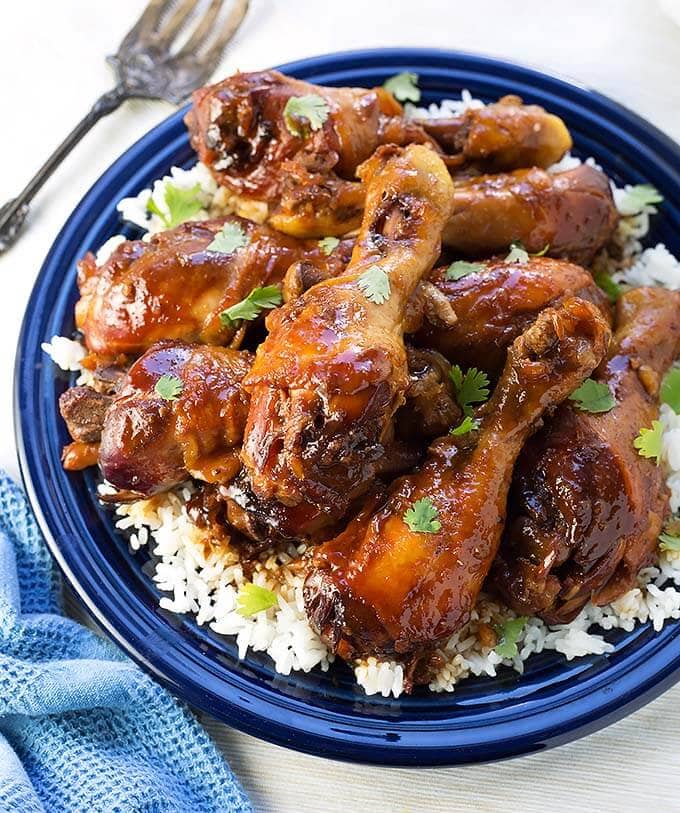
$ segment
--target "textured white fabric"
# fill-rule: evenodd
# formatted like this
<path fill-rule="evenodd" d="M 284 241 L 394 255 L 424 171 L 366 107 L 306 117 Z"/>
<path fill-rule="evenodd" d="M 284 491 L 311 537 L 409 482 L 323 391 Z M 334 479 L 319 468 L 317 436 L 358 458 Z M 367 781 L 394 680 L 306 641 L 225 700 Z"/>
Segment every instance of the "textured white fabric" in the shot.
<path fill-rule="evenodd" d="M 252 12 L 219 71 L 260 68 L 308 55 L 350 48 L 397 45 L 434 46 L 489 53 L 557 72 L 612 96 L 680 140 L 680 30 L 654 0 L 529 0 L 464 3 L 459 0 L 347 0 L 333 5 L 315 0 L 252 0 Z M 628 719 L 575 744 L 500 765 L 423 771 L 385 769 L 332 763 L 265 744 L 215 723 L 207 723 L 260 811 L 294 813 L 382 810 L 386 813 L 423 813 L 433 811 L 638 811 L 644 807 L 680 812 L 680 685 Z M 19 3 L 3 2 L 0 30 L 0 78 L 4 120 L 0 140 L 4 161 L 0 181 L 0 203 L 15 194 L 56 143 L 111 81 L 103 56 L 115 48 L 146 0 L 23 0 Z M 3 291 L 0 301 L 0 466 L 17 474 L 11 417 L 12 358 L 24 306 L 41 261 L 65 217 L 97 177 L 131 143 L 172 110 L 163 103 L 133 103 L 99 124 L 38 197 L 29 232 L 0 262 Z M 667 7 L 678 6 L 678 0 L 664 0 Z"/>

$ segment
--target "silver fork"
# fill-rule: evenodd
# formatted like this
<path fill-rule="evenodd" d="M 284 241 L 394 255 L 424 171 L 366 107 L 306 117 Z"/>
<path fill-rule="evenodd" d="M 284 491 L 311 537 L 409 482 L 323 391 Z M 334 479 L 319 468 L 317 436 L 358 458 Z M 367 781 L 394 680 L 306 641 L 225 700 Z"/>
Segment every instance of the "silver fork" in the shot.
<path fill-rule="evenodd" d="M 181 0 L 173 5 L 173 0 L 151 0 L 137 22 L 122 41 L 115 55 L 106 57 L 116 76 L 116 86 L 101 96 L 86 115 L 58 147 L 19 194 L 0 208 L 0 254 L 10 248 L 16 240 L 28 214 L 30 202 L 61 162 L 98 120 L 116 110 L 125 100 L 133 98 L 162 99 L 178 104 L 185 100 L 193 89 L 207 82 L 219 62 L 222 52 L 239 28 L 248 9 L 249 0 L 233 0 L 233 5 L 222 21 L 218 20 L 225 0 L 211 0 L 185 44 L 173 53 L 172 47 L 200 0 Z"/>

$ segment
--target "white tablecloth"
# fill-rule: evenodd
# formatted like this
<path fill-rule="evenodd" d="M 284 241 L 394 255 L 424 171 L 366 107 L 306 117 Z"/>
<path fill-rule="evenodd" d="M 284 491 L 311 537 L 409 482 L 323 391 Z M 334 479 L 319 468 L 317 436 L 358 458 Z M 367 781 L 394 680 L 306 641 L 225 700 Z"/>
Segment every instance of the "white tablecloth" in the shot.
<path fill-rule="evenodd" d="M 225 58 L 220 73 L 265 67 L 304 56 L 351 48 L 401 45 L 446 47 L 501 56 L 562 74 L 614 97 L 680 140 L 680 30 L 653 0 L 515 0 L 485 0 L 475 3 L 435 0 L 404 3 L 399 0 L 344 0 L 336 5 L 312 0 L 253 0 L 250 15 Z M 401 770 L 340 764 L 271 746 L 212 721 L 205 722 L 253 798 L 257 810 L 296 813 L 381 810 L 386 812 L 519 810 L 526 811 L 636 811 L 646 807 L 680 812 L 680 685 L 624 721 L 569 746 L 498 765 L 436 770 Z M 0 201 L 16 193 L 52 148 L 112 80 L 102 57 L 111 52 L 144 5 L 144 0 L 23 0 L 17 3 L 4 0 L 0 30 L 0 71 L 3 109 L 1 143 L 4 156 Z M 43 191 L 33 209 L 29 232 L 1 261 L 0 334 L 5 349 L 0 353 L 0 465 L 18 476 L 13 436 L 11 399 L 13 354 L 24 306 L 43 257 L 68 213 L 103 170 L 130 144 L 173 109 L 168 104 L 136 102 L 98 124 Z M 680 0 L 665 0 L 668 7 L 680 5 Z"/>

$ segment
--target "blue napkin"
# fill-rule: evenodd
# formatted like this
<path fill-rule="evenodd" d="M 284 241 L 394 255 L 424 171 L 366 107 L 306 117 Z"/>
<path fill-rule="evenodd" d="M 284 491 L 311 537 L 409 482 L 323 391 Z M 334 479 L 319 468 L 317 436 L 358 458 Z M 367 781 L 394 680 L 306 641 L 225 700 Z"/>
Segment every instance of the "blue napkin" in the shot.
<path fill-rule="evenodd" d="M 191 714 L 112 645 L 80 625 L 61 616 L 60 579 L 21 490 L 0 471 L 0 811 L 9 813 L 134 812 L 155 813 L 252 812 L 251 806 L 227 765 Z"/>

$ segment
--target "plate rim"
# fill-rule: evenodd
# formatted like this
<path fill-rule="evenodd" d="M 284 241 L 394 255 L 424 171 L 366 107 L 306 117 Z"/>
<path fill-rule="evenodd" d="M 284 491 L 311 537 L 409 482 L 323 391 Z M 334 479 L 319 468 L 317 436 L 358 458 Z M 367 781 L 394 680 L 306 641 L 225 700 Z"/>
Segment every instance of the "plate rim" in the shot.
<path fill-rule="evenodd" d="M 60 250 L 67 248 L 72 232 L 110 179 L 154 141 L 166 148 L 163 136 L 175 127 L 187 108 L 181 107 L 136 141 L 97 179 L 66 220 L 45 258 L 28 300 L 17 347 L 14 390 L 15 431 L 21 474 L 31 506 L 52 554 L 87 610 L 128 655 L 176 695 L 232 725 L 268 741 L 317 755 L 380 764 L 426 766 L 464 764 L 508 758 L 570 741 L 611 723 L 645 704 L 680 679 L 680 640 L 675 640 L 675 658 L 665 663 L 656 650 L 648 662 L 634 665 L 621 679 L 621 684 L 595 705 L 564 719 L 563 705 L 580 704 L 580 696 L 556 707 L 562 722 L 514 737 L 507 729 L 497 742 L 463 743 L 451 737 L 441 742 L 441 729 L 432 726 L 425 731 L 390 720 L 357 720 L 322 709 L 314 709 L 292 697 L 283 702 L 267 687 L 254 687 L 247 677 L 231 670 L 233 695 L 226 708 L 218 708 L 195 687 L 189 691 L 172 669 L 160 667 L 131 644 L 113 620 L 109 619 L 84 587 L 56 539 L 55 529 L 40 499 L 46 497 L 29 455 L 30 443 L 22 419 L 22 380 L 25 370 L 22 362 L 31 331 L 30 318 L 42 285 L 47 281 Z M 680 165 L 680 147 L 667 134 L 621 104 L 593 90 L 560 77 L 504 59 L 443 49 L 400 47 L 350 50 L 296 60 L 276 69 L 302 75 L 307 71 L 317 72 L 322 67 L 344 70 L 347 62 L 359 61 L 389 70 L 396 62 L 417 64 L 419 60 L 438 60 L 519 73 L 525 80 L 534 79 L 597 102 L 663 145 Z M 319 723 L 331 728 L 329 722 L 363 728 L 369 737 L 398 731 L 398 739 L 352 741 L 351 737 L 320 732 Z M 240 693 L 249 693 L 264 707 L 258 712 L 240 709 L 234 702 Z M 446 733 L 462 731 L 454 724 Z M 319 721 L 310 732 L 312 716 Z M 642 671 L 634 682 L 630 673 Z M 542 716 L 556 710 L 552 708 L 538 713 Z"/>

